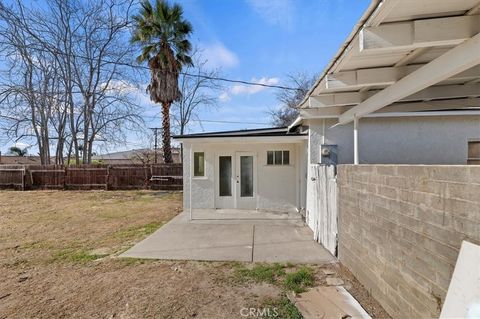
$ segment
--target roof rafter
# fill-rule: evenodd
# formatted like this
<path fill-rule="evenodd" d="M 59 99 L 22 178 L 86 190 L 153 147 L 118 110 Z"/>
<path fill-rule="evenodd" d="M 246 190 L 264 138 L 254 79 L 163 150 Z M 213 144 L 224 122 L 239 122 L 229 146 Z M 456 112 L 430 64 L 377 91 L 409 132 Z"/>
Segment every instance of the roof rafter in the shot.
<path fill-rule="evenodd" d="M 468 69 L 480 64 L 480 33 L 478 33 L 472 38 L 457 46 L 410 74 L 406 76 L 394 84 L 384 89 L 351 109 L 340 116 L 339 121 L 341 125 L 350 122 L 356 117 L 361 117 L 414 94 L 422 90 L 440 82 Z M 468 88 L 471 85 L 463 85 Z M 435 86 L 433 89 L 439 88 Z"/>
<path fill-rule="evenodd" d="M 398 100 L 398 102 L 406 102 L 426 100 L 435 100 L 451 98 L 474 97 L 480 96 L 480 83 L 473 83 L 469 84 L 432 86 Z M 382 91 L 383 90 L 369 90 L 371 91 L 357 92 L 352 92 L 328 93 L 317 96 L 311 96 L 309 99 L 309 107 L 313 108 L 317 107 L 344 106 L 360 104 L 364 102 Z"/>
<path fill-rule="evenodd" d="M 480 15 L 471 15 L 469 16 L 460 16 L 443 18 L 425 19 L 393 23 L 389 23 L 373 27 L 366 27 L 361 30 L 359 38 L 359 48 L 360 52 L 372 52 L 390 50 L 397 50 L 414 49 L 424 47 L 451 45 L 457 45 L 480 32 Z"/>
<path fill-rule="evenodd" d="M 405 76 L 417 70 L 425 64 L 418 64 L 414 65 L 395 67 L 388 67 L 378 68 L 360 69 L 352 71 L 346 71 L 327 75 L 324 87 L 325 90 L 334 89 L 359 89 L 363 87 L 383 85 L 389 85 L 393 84 Z M 453 76 L 449 79 L 456 80 L 471 80 L 480 79 L 480 65 Z"/>

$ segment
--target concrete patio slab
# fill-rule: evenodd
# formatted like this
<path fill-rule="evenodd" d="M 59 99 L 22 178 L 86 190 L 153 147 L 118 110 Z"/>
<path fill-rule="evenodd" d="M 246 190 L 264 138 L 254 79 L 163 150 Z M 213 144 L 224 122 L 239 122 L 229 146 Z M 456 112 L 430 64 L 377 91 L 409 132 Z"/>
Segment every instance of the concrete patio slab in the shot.
<path fill-rule="evenodd" d="M 184 212 L 162 227 L 154 233 L 124 253 L 119 257 L 177 260 L 226 261 L 259 262 L 325 263 L 336 262 L 335 258 L 319 244 L 314 242 L 312 232 L 299 221 L 299 217 L 287 218 L 283 214 L 276 219 L 269 213 L 260 214 L 256 211 L 257 217 L 269 217 L 256 219 L 246 218 L 237 219 L 225 218 L 202 220 L 197 219 L 190 221 L 188 212 Z"/>
<path fill-rule="evenodd" d="M 301 216 L 297 213 L 291 212 L 283 212 L 263 210 L 249 210 L 227 209 L 195 209 L 192 213 L 192 219 L 195 220 L 255 220 L 301 220 Z M 188 214 L 190 213 L 186 212 Z"/>
<path fill-rule="evenodd" d="M 254 238 L 253 261 L 270 262 L 282 262 L 305 263 L 320 264 L 333 262 L 335 260 L 331 254 L 319 244 L 313 240 L 313 234 L 311 230 L 305 226 L 301 227 L 288 225 L 284 226 L 259 225 L 254 228 Z"/>
<path fill-rule="evenodd" d="M 253 225 L 214 225 L 186 223 L 169 223 L 121 255 L 121 257 L 143 258 L 150 259 L 183 260 L 222 261 L 251 261 L 252 257 L 252 251 Z"/>

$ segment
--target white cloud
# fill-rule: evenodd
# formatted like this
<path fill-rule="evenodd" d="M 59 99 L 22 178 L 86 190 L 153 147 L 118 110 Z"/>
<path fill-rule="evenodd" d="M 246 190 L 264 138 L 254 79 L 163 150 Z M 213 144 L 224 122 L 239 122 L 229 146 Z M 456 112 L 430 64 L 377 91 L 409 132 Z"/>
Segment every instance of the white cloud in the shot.
<path fill-rule="evenodd" d="M 294 5 L 293 0 L 247 0 L 247 3 L 252 7 L 254 11 L 258 14 L 268 23 L 274 25 L 278 25 L 290 29 L 292 26 L 294 18 Z"/>
<path fill-rule="evenodd" d="M 239 84 L 232 86 L 231 90 L 230 90 L 233 95 L 246 94 L 255 94 L 264 90 L 268 88 L 267 87 L 258 85 L 252 85 Z M 259 79 L 252 78 L 251 82 L 268 85 L 275 85 L 279 83 L 279 79 L 275 77 L 270 78 L 264 77 L 263 77 Z"/>
<path fill-rule="evenodd" d="M 107 90 L 118 92 L 122 94 L 126 94 L 135 93 L 138 91 L 138 87 L 132 83 L 129 82 L 125 80 L 111 80 L 108 84 Z M 107 83 L 102 83 L 100 87 L 105 88 L 106 85 L 107 87 Z"/>
<path fill-rule="evenodd" d="M 226 102 L 230 100 L 231 99 L 228 93 L 229 92 L 225 92 L 221 93 L 219 97 L 218 97 L 221 102 Z"/>
<path fill-rule="evenodd" d="M 211 44 L 201 44 L 202 53 L 204 57 L 207 61 L 207 66 L 214 68 L 231 68 L 236 66 L 239 64 L 239 60 L 238 56 L 227 48 L 220 42 L 216 42 Z"/>

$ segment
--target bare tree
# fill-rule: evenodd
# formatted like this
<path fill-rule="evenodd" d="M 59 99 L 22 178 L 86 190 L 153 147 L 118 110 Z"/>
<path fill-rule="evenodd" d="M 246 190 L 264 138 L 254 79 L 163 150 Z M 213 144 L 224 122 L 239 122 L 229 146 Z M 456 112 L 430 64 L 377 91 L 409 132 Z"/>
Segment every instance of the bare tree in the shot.
<path fill-rule="evenodd" d="M 134 162 L 139 162 L 144 165 L 147 165 L 154 164 L 155 160 L 155 152 L 149 149 L 139 149 L 141 150 L 136 150 L 132 156 L 131 155 L 131 160 Z"/>
<path fill-rule="evenodd" d="M 97 1 L 59 0 L 46 0 L 46 6 L 34 9 L 26 7 L 18 0 L 12 6 L 8 7 L 0 1 L 0 53 L 8 62 L 8 70 L 0 75 L 0 122 L 1 128 L 17 139 L 21 139 L 27 136 L 35 136 L 43 164 L 50 161 L 50 145 L 56 145 L 56 160 L 63 162 L 64 152 L 75 158 L 76 163 L 90 163 L 95 142 L 107 141 L 112 144 L 124 140 L 126 131 L 142 129 L 142 119 L 139 115 L 139 108 L 134 102 L 135 72 L 129 65 L 133 60 L 128 43 L 128 20 L 133 0 L 101 0 Z"/>
<path fill-rule="evenodd" d="M 7 134 L 18 139 L 35 136 L 42 164 L 50 164 L 50 137 L 52 122 L 52 114 L 58 107 L 60 97 L 57 72 L 58 66 L 54 59 L 45 52 L 34 48 L 38 43 L 25 28 L 27 24 L 22 6 L 18 11 L 7 10 L 2 4 L 0 8 L 1 27 L 1 51 L 4 56 L 8 66 L 1 74 L 6 75 L 7 81 L 3 83 L 0 93 L 3 108 L 0 115 L 7 126 L 1 126 Z"/>
<path fill-rule="evenodd" d="M 207 60 L 202 57 L 202 51 L 196 47 L 192 52 L 193 65 L 186 66 L 183 73 L 179 76 L 179 89 L 181 93 L 181 97 L 172 104 L 172 113 L 175 127 L 180 135 L 185 134 L 191 121 L 197 121 L 201 124 L 199 115 L 212 107 L 216 107 L 218 102 L 218 93 L 224 88 L 215 78 L 219 77 L 220 69 L 207 69 Z M 183 148 L 181 145 L 181 157 L 183 160 Z"/>
<path fill-rule="evenodd" d="M 179 83 L 179 87 L 181 94 L 181 98 L 172 104 L 173 110 L 173 117 L 179 133 L 181 135 L 185 133 L 191 121 L 194 120 L 199 121 L 199 113 L 211 107 L 217 106 L 218 100 L 218 93 L 224 88 L 215 78 L 219 77 L 220 69 L 215 69 L 211 70 L 206 67 L 208 61 L 202 57 L 202 51 L 196 48 L 192 54 L 194 66 L 189 66 L 185 68 L 184 73 L 180 76 Z"/>
<path fill-rule="evenodd" d="M 309 74 L 304 72 L 302 73 L 295 73 L 287 75 L 287 86 L 296 90 L 281 89 L 276 96 L 277 99 L 280 103 L 280 107 L 272 109 L 268 112 L 271 118 L 272 125 L 279 127 L 287 126 L 291 124 L 299 114 L 298 106 L 314 84 L 319 75 L 315 74 Z"/>

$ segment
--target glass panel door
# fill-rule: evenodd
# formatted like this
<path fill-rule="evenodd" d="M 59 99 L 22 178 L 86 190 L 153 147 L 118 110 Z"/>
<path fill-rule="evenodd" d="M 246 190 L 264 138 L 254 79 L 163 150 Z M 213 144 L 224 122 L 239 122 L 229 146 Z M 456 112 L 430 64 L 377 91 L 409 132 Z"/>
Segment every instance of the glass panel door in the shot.
<path fill-rule="evenodd" d="M 253 156 L 240 156 L 240 197 L 253 197 L 253 160 Z"/>
<path fill-rule="evenodd" d="M 232 196 L 232 156 L 219 156 L 219 196 Z"/>

